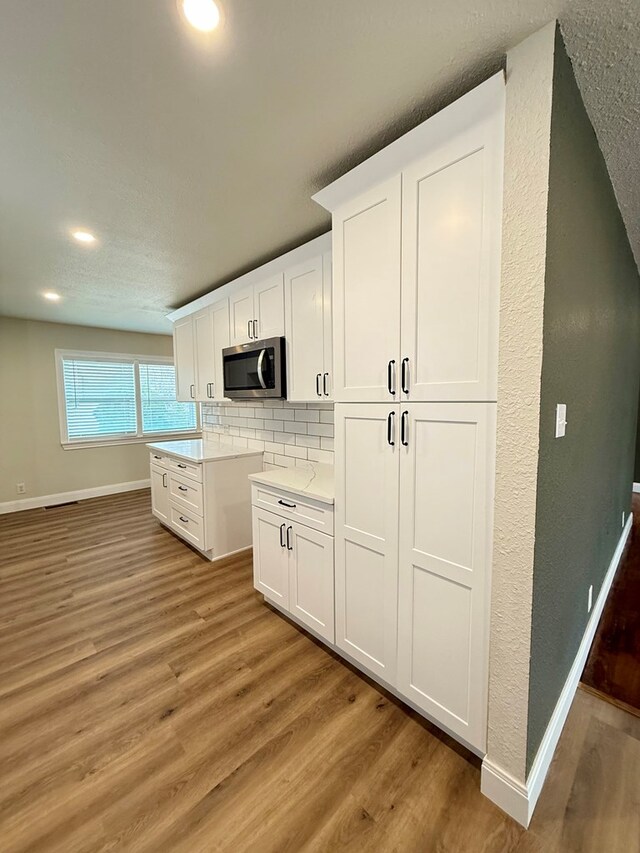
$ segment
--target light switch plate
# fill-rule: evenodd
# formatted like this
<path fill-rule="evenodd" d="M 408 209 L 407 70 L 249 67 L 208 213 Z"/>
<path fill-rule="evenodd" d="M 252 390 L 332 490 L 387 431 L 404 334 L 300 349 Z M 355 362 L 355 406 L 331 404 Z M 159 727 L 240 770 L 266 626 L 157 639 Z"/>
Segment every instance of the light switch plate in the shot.
<path fill-rule="evenodd" d="M 556 418 L 555 437 L 557 438 L 566 436 L 566 425 L 567 424 L 566 417 L 567 409 L 566 404 L 557 404 L 556 409 Z"/>

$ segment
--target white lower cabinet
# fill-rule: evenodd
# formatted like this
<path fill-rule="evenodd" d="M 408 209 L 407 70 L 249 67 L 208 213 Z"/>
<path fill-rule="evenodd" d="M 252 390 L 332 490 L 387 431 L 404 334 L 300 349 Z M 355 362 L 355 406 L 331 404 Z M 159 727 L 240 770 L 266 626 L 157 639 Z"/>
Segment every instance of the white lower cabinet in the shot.
<path fill-rule="evenodd" d="M 336 405 L 335 446 L 336 456 L 335 535 L 336 549 L 336 645 L 374 674 L 393 685 L 396 671 L 398 507 L 399 474 L 398 470 L 397 413 L 384 404 Z"/>
<path fill-rule="evenodd" d="M 485 749 L 488 666 L 488 627 L 495 428 L 495 403 L 419 403 L 390 407 L 383 404 L 349 404 L 335 406 L 336 441 L 336 645 L 375 676 L 379 677 L 431 718 L 479 750 Z"/>
<path fill-rule="evenodd" d="M 267 599 L 292 615 L 298 621 L 332 644 L 335 638 L 334 609 L 334 572 L 333 537 L 300 523 L 293 521 L 286 515 L 281 515 L 261 508 L 254 503 L 253 512 L 254 585 Z"/>
<path fill-rule="evenodd" d="M 249 475 L 263 470 L 262 453 L 226 448 L 213 453 L 211 457 L 200 461 L 197 457 L 173 456 L 170 445 L 200 445 L 199 441 L 187 442 L 176 441 L 151 445 L 150 467 L 152 511 L 159 521 L 211 560 L 248 548 L 251 544 L 251 511 Z"/>
<path fill-rule="evenodd" d="M 152 512 L 161 522 L 168 523 L 169 519 L 169 474 L 165 467 L 153 463 L 153 456 L 150 469 Z"/>

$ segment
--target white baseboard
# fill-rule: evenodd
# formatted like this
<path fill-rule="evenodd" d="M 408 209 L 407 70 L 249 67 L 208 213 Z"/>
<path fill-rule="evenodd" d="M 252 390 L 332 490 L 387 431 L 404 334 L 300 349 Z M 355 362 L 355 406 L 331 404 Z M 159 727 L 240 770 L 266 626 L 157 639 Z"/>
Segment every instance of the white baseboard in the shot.
<path fill-rule="evenodd" d="M 633 522 L 631 512 L 617 545 L 593 608 L 577 653 L 527 778 L 526 784 L 516 779 L 486 756 L 483 762 L 481 777 L 481 789 L 484 794 L 523 826 L 528 826 L 532 816 L 579 683 L 593 640 L 599 622 Z"/>
<path fill-rule="evenodd" d="M 640 493 L 640 483 L 633 482 L 633 492 L 636 493 Z"/>
<path fill-rule="evenodd" d="M 0 514 L 12 513 L 47 506 L 52 506 L 70 502 L 148 488 L 150 487 L 150 479 L 113 484 L 73 491 L 34 497 L 0 503 Z"/>

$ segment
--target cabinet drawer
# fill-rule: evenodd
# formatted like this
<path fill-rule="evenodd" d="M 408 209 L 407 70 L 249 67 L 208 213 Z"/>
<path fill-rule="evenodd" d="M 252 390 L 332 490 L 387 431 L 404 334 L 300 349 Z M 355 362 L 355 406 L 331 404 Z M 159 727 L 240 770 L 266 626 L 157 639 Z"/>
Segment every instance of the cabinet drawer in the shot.
<path fill-rule="evenodd" d="M 180 475 L 199 482 L 202 482 L 202 465 L 197 463 L 192 463 L 178 458 L 168 457 L 168 468 Z"/>
<path fill-rule="evenodd" d="M 274 512 L 286 519 L 299 522 L 311 528 L 333 536 L 333 506 L 307 498 L 303 498 L 290 492 L 281 491 L 255 483 L 252 486 L 252 504 L 256 507 Z"/>
<path fill-rule="evenodd" d="M 205 550 L 205 546 L 204 525 L 203 518 L 190 511 L 185 509 L 171 499 L 169 505 L 169 523 L 184 539 L 202 550 Z"/>
<path fill-rule="evenodd" d="M 170 499 L 191 512 L 199 516 L 203 516 L 203 485 L 187 477 L 170 472 L 169 475 L 169 487 Z"/>
<path fill-rule="evenodd" d="M 150 454 L 150 464 L 153 466 L 159 466 L 164 468 L 168 468 L 168 458 L 162 454 L 152 451 Z"/>

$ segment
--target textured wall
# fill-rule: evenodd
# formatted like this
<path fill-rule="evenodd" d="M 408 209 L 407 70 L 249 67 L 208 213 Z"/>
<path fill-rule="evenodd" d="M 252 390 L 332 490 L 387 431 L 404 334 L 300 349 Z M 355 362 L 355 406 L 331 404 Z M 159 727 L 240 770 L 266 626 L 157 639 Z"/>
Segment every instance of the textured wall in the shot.
<path fill-rule="evenodd" d="M 334 465 L 334 412 L 332 403 L 298 403 L 276 400 L 263 402 L 257 401 L 236 401 L 218 404 L 203 404 L 202 409 L 204 435 L 224 436 L 235 445 L 264 451 L 265 468 L 307 466 L 311 461 Z"/>
<path fill-rule="evenodd" d="M 143 443 L 107 447 L 63 449 L 61 445 L 54 352 L 56 348 L 172 356 L 172 338 L 165 336 L 113 331 L 80 326 L 0 318 L 0 502 L 17 500 L 16 482 L 26 483 L 26 498 L 149 478 L 148 453 Z"/>
<path fill-rule="evenodd" d="M 541 399 L 529 704 L 527 766 L 531 764 L 574 659 L 588 620 L 587 601 L 589 584 L 598 592 L 621 533 L 622 512 L 629 513 L 634 464 L 640 360 L 640 280 L 600 149 L 584 107 L 562 39 L 558 33 L 554 73 Z M 568 403 L 566 438 L 554 439 L 555 403 Z"/>
<path fill-rule="evenodd" d="M 554 39 L 555 26 L 551 23 L 508 53 L 505 142 L 505 165 L 498 396 L 496 483 L 490 660 L 488 759 L 523 782 L 525 770 L 531 608 L 539 420 L 539 398 L 541 365 L 549 151 Z"/>

